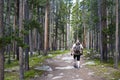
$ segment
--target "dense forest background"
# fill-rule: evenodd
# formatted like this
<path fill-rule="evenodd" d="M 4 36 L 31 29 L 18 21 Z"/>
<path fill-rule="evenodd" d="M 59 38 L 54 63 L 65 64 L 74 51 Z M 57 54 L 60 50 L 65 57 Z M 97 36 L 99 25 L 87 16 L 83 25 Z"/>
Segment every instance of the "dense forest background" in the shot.
<path fill-rule="evenodd" d="M 73 0 L 0 0 L 0 80 L 4 80 L 4 64 L 11 64 L 12 60 L 10 59 L 15 59 L 19 61 L 20 69 L 20 80 L 23 80 L 24 76 L 24 70 L 29 70 L 29 55 L 32 56 L 36 53 L 40 56 L 42 52 L 45 55 L 47 55 L 49 51 L 62 50 L 70 50 L 71 46 L 78 38 L 83 45 L 85 49 L 90 50 L 92 51 L 91 55 L 94 56 L 97 54 L 101 62 L 108 62 L 112 59 L 114 62 L 114 67 L 118 69 L 118 63 L 120 60 L 120 42 L 119 44 L 120 34 L 119 32 L 120 28 L 120 20 L 120 15 L 118 14 L 120 11 L 120 1 L 116 0 L 76 0 L 73 4 Z"/>

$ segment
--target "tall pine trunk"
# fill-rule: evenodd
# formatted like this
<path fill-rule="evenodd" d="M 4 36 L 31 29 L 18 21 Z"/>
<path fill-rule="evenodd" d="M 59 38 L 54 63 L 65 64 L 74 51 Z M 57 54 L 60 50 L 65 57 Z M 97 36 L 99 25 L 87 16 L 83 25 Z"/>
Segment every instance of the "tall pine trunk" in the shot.
<path fill-rule="evenodd" d="M 106 7 L 107 3 L 106 5 L 107 1 L 108 0 L 101 0 L 102 4 L 101 3 L 102 7 L 102 11 L 101 9 L 102 16 L 100 17 L 102 17 L 101 21 L 102 31 L 102 46 L 103 60 L 106 61 L 107 61 L 107 33 L 106 35 L 105 31 L 107 28 L 107 23 L 106 18 L 107 14 L 106 10 L 107 6 Z"/>
<path fill-rule="evenodd" d="M 120 61 L 120 42 L 119 42 L 119 61 Z M 119 6 L 119 12 L 120 12 L 120 5 L 118 5 Z M 120 21 L 120 14 L 118 16 Z M 119 40 L 120 40 L 120 35 L 119 35 Z M 120 0 L 119 1 L 118 3 L 120 4 Z M 120 34 L 120 31 L 118 31 L 119 33 L 118 34 Z M 120 26 L 120 22 L 119 22 L 119 26 Z M 119 28 L 118 30 L 120 30 L 120 27 Z"/>
<path fill-rule="evenodd" d="M 29 48 L 27 47 L 25 50 L 25 70 L 29 70 Z M 25 20 L 28 21 L 29 19 L 29 13 L 28 0 L 26 0 L 25 3 L 25 10 L 24 8 L 25 14 L 24 13 L 25 16 Z M 27 35 L 25 35 L 24 42 L 28 45 L 29 45 L 29 34 Z M 26 30 L 28 30 L 27 28 Z"/>
<path fill-rule="evenodd" d="M 118 38 L 119 40 L 118 35 L 118 23 L 119 25 L 118 18 L 118 0 L 116 0 L 116 33 L 115 31 L 116 37 L 115 49 L 114 58 L 114 67 L 117 68 L 118 68 L 118 54 L 119 56 L 118 51 L 118 40 L 119 42 Z"/>
<path fill-rule="evenodd" d="M 22 38 L 23 38 L 23 36 L 21 32 L 23 29 L 23 0 L 19 0 L 19 37 Z M 24 80 L 24 68 L 23 65 L 24 67 L 23 63 L 24 59 L 23 61 L 24 57 L 23 59 L 23 50 L 21 46 L 19 46 L 19 59 L 20 71 L 19 69 L 20 73 L 20 80 Z"/>
<path fill-rule="evenodd" d="M 100 32 L 99 36 L 100 40 L 99 41 L 99 45 L 101 57 L 101 61 L 103 61 L 103 55 L 102 50 L 103 52 L 102 47 L 102 32 L 101 19 L 101 0 L 98 0 L 98 10 L 99 22 L 99 26 Z"/>
<path fill-rule="evenodd" d="M 6 35 L 7 33 L 7 36 L 11 35 L 11 29 L 9 23 L 10 25 L 10 15 L 11 9 L 10 11 L 11 7 L 10 4 L 11 6 L 11 0 L 7 0 L 7 8 L 6 21 L 6 26 L 8 29 Z M 8 63 L 9 65 L 11 61 L 10 58 L 11 46 L 9 43 L 7 47 L 8 59 Z"/>
<path fill-rule="evenodd" d="M 48 49 L 48 12 L 49 4 L 49 0 L 47 0 L 45 11 L 45 26 L 44 39 L 44 52 L 46 56 Z"/>
<path fill-rule="evenodd" d="M 2 46 L 3 44 L 1 42 L 2 45 L 0 45 L 0 80 L 4 80 L 4 54 L 3 47 Z M 3 36 L 3 29 L 4 31 L 3 27 L 4 29 L 3 24 L 3 11 L 4 7 L 3 9 L 4 0 L 0 0 L 0 38 L 4 37 Z"/>

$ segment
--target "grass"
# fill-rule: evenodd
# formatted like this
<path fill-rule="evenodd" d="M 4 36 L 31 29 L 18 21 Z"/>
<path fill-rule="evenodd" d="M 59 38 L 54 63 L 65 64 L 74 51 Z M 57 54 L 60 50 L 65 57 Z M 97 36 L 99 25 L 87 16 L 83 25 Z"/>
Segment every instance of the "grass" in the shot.
<path fill-rule="evenodd" d="M 55 57 L 56 56 L 60 54 L 64 54 L 70 51 L 50 51 L 48 55 L 46 56 L 39 55 L 35 55 L 29 58 L 30 71 L 29 69 L 29 71 L 25 71 L 24 76 L 25 76 L 25 80 L 28 80 L 35 77 L 36 76 L 34 75 L 39 76 L 45 71 L 40 71 L 33 69 L 37 66 L 41 66 L 40 62 L 41 63 L 43 63 L 46 59 Z M 17 71 L 13 71 L 15 72 L 5 72 L 5 80 L 19 80 L 19 72 Z M 5 69 L 9 69 L 7 68 L 11 69 L 17 66 L 19 67 L 18 61 L 15 60 L 14 62 L 11 62 L 11 64 L 5 64 Z"/>
<path fill-rule="evenodd" d="M 120 79 L 120 71 L 116 71 L 114 72 L 113 73 L 113 78 L 114 76 L 116 80 Z"/>
<path fill-rule="evenodd" d="M 95 63 L 95 65 L 87 65 L 87 67 L 95 72 L 95 75 L 99 76 L 104 79 L 107 80 L 112 80 L 110 79 L 114 80 L 118 80 L 120 77 L 120 73 L 119 75 L 120 70 L 117 70 L 113 68 L 113 60 L 111 59 L 110 58 L 108 62 L 102 62 L 101 63 L 100 58 L 94 57 L 93 56 L 98 53 L 94 51 L 93 53 L 93 50 L 84 50 L 84 55 L 86 59 L 86 62 L 90 61 L 94 61 Z M 118 71 L 118 73 L 115 72 Z"/>
<path fill-rule="evenodd" d="M 94 61 L 95 63 L 95 65 L 87 65 L 88 68 L 92 69 L 95 73 L 95 75 L 102 76 L 100 77 L 106 80 L 120 80 L 120 62 L 119 64 L 119 68 L 118 69 L 114 69 L 114 60 L 112 58 L 108 58 L 110 59 L 106 62 L 101 62 L 99 58 L 95 57 L 92 56 L 96 54 L 96 51 L 94 54 L 93 50 L 84 50 L 84 55 L 86 59 L 88 58 L 88 60 L 85 61 Z M 90 54 L 91 53 L 93 54 Z"/>
<path fill-rule="evenodd" d="M 14 61 L 10 63 L 12 64 L 10 64 L 6 63 L 5 66 L 5 68 L 10 68 L 18 65 L 19 64 L 17 60 Z"/>
<path fill-rule="evenodd" d="M 108 62 L 100 62 L 100 59 L 91 59 L 86 61 L 94 61 L 95 63 L 95 65 L 90 66 L 92 65 L 86 66 L 89 68 L 93 70 L 94 72 L 95 70 L 95 74 L 99 76 L 100 76 L 106 80 L 119 80 L 120 78 L 120 63 L 119 65 L 119 69 L 114 69 L 113 65 L 114 66 L 113 60 L 111 59 L 110 58 Z"/>
<path fill-rule="evenodd" d="M 19 80 L 19 76 L 18 78 L 19 74 L 16 72 L 12 72 L 8 73 L 10 72 L 5 72 L 5 80 Z"/>
<path fill-rule="evenodd" d="M 43 75 L 41 74 L 45 71 L 40 71 L 32 69 L 30 70 L 25 72 L 25 80 L 28 80 L 34 77 L 35 75 L 38 76 Z"/>

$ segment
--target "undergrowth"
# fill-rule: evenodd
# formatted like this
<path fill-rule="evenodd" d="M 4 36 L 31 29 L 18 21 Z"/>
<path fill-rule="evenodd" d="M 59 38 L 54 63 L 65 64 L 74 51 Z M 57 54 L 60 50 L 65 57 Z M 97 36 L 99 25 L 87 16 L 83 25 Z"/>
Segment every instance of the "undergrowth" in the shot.
<path fill-rule="evenodd" d="M 86 62 L 93 61 L 95 62 L 95 65 L 87 65 L 87 67 L 88 67 L 94 71 L 95 73 L 95 75 L 102 76 L 100 77 L 106 80 L 120 80 L 120 62 L 119 65 L 118 69 L 115 69 L 114 66 L 114 60 L 111 58 L 108 59 L 107 62 L 101 62 L 99 57 L 92 57 L 93 54 L 91 54 L 91 51 L 89 51 L 85 50 L 84 53 L 84 57 L 85 55 Z M 95 53 L 94 54 L 95 56 Z"/>
<path fill-rule="evenodd" d="M 41 62 L 42 64 L 46 59 L 55 57 L 56 56 L 60 54 L 64 54 L 68 52 L 70 52 L 65 50 L 63 51 L 50 51 L 47 56 L 39 55 L 33 55 L 33 56 L 29 58 L 29 62 L 30 70 L 26 71 L 25 72 L 24 74 L 25 80 L 28 80 L 35 77 L 35 76 L 39 76 L 45 71 L 40 71 L 33 69 L 37 66 L 41 66 Z M 5 72 L 5 80 L 19 80 L 19 71 L 13 71 L 11 72 Z M 5 64 L 5 69 L 11 69 L 17 66 L 18 68 L 19 66 L 18 62 L 16 59 L 13 63 L 12 61 L 11 64 Z"/>

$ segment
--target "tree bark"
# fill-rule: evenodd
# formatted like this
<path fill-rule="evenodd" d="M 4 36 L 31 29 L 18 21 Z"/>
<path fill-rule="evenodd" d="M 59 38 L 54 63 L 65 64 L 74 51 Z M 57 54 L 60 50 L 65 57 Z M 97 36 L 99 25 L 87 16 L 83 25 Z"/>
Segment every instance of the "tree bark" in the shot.
<path fill-rule="evenodd" d="M 116 37 L 115 49 L 114 58 L 114 68 L 118 68 L 118 55 L 119 57 L 118 48 L 118 40 L 119 42 L 118 38 L 119 40 L 118 35 L 118 23 L 119 25 L 118 18 L 118 0 L 116 0 L 116 33 L 115 31 Z"/>
<path fill-rule="evenodd" d="M 4 47 L 0 46 L 0 80 L 4 80 L 4 53 L 3 48 Z M 0 38 L 4 37 L 3 36 L 3 32 L 4 34 L 3 29 L 4 31 L 3 27 L 4 29 L 3 25 L 4 27 L 3 22 L 3 11 L 4 7 L 3 9 L 4 0 L 0 0 Z"/>
<path fill-rule="evenodd" d="M 19 0 L 19 37 L 22 38 L 23 38 L 23 36 L 21 32 L 23 29 L 23 0 Z M 24 67 L 23 60 L 24 62 L 23 58 L 24 60 L 23 55 L 23 50 L 21 46 L 19 46 L 19 59 L 20 71 L 19 69 L 20 73 L 20 80 L 24 80 L 24 68 L 23 65 Z"/>
<path fill-rule="evenodd" d="M 11 6 L 11 1 L 9 0 L 7 0 L 7 8 L 6 21 L 6 27 L 8 28 L 6 34 L 7 36 L 11 35 L 11 29 L 9 23 L 10 25 L 10 16 L 11 8 L 10 4 Z M 11 60 L 10 61 L 10 56 L 11 48 L 10 50 L 11 46 L 9 43 L 7 47 L 8 59 L 8 64 L 10 64 Z"/>
<path fill-rule="evenodd" d="M 45 56 L 47 54 L 48 46 L 48 12 L 49 4 L 49 0 L 47 0 L 45 12 L 45 26 L 44 39 L 44 50 Z"/>
<path fill-rule="evenodd" d="M 106 21 L 107 17 L 106 18 L 107 14 L 107 11 L 106 13 L 107 6 L 106 8 L 107 3 L 106 5 L 107 1 L 105 0 L 101 0 L 102 4 L 101 3 L 102 7 L 101 14 L 102 12 L 101 16 L 102 14 L 101 18 L 102 17 L 101 21 L 102 25 L 101 23 L 102 29 L 102 46 L 103 60 L 106 61 L 107 61 L 107 34 L 104 32 L 107 28 L 107 19 Z"/>
<path fill-rule="evenodd" d="M 25 70 L 29 70 L 29 49 L 28 46 L 25 50 Z M 28 0 L 26 0 L 25 3 L 25 10 L 24 8 L 25 14 L 24 13 L 25 16 L 25 20 L 28 21 L 29 19 L 29 11 Z M 27 45 L 29 45 L 29 35 L 25 35 L 25 39 L 24 40 Z"/>
<path fill-rule="evenodd" d="M 101 19 L 101 0 L 98 0 L 98 10 L 99 22 L 99 26 L 100 32 L 99 36 L 100 40 L 99 41 L 99 45 L 101 57 L 101 61 L 103 61 L 103 55 L 102 50 L 103 52 L 102 47 L 102 32 Z"/>
<path fill-rule="evenodd" d="M 120 42 L 119 42 L 119 61 L 120 61 Z M 119 10 L 120 10 L 120 5 L 118 5 Z M 120 21 L 120 14 L 118 16 Z M 120 34 L 120 31 L 118 31 L 118 34 Z M 119 35 L 119 40 L 120 40 L 120 35 Z M 118 3 L 120 4 L 120 0 L 119 1 Z M 118 30 L 120 30 L 120 27 L 119 28 Z M 119 23 L 120 24 L 120 22 Z M 120 11 L 119 11 L 120 12 Z M 120 25 L 119 25 L 120 26 Z"/>

